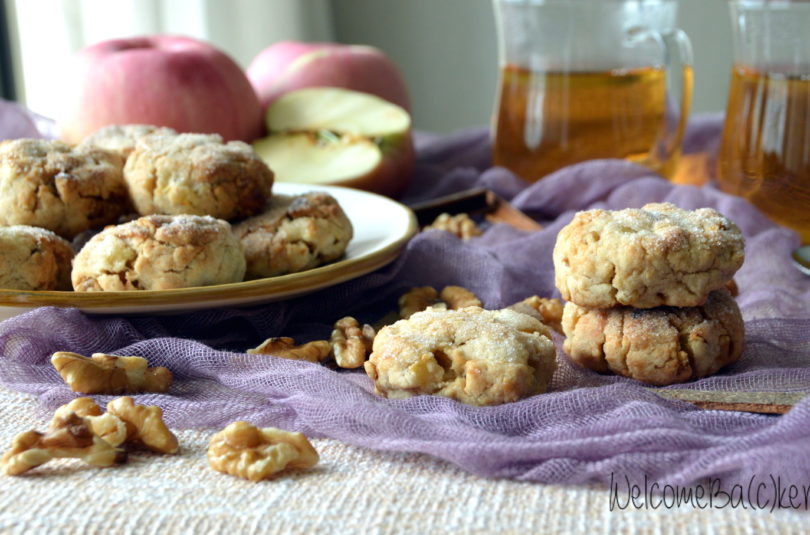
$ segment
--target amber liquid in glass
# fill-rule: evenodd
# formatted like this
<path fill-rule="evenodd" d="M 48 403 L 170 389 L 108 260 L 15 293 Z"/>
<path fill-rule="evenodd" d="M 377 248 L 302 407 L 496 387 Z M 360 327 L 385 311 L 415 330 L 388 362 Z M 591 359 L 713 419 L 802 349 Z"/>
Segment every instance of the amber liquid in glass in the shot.
<path fill-rule="evenodd" d="M 794 76 L 758 72 L 748 68 L 738 66 L 733 69 L 725 123 L 718 163 L 718 182 L 723 190 L 746 198 L 774 220 L 798 231 L 803 243 L 810 243 L 810 76 Z"/>
<path fill-rule="evenodd" d="M 667 176 L 673 173 L 679 151 L 678 144 L 684 124 L 677 124 L 670 129 L 678 140 L 668 148 L 665 136 L 667 116 L 666 73 L 664 69 L 653 67 L 592 72 L 534 72 L 509 64 L 501 70 L 493 150 L 493 163 L 508 168 L 526 180 L 535 181 L 552 172 L 570 164 L 597 158 L 624 158 L 649 167 Z M 691 84 L 692 68 L 684 68 L 684 82 Z"/>

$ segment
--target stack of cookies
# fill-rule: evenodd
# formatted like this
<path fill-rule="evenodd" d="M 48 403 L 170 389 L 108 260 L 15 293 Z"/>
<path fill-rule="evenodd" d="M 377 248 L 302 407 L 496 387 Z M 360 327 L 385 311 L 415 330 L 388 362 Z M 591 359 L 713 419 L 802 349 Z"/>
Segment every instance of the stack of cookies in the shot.
<path fill-rule="evenodd" d="M 744 338 L 744 324 L 738 307 L 728 288 L 744 259 L 744 242 L 741 232 L 734 223 L 713 209 L 683 210 L 667 202 L 618 211 L 592 210 L 578 213 L 559 233 L 553 254 L 556 284 L 566 302 L 562 323 L 565 336 L 564 349 L 573 360 L 584 367 L 605 373 L 611 372 L 656 385 L 666 385 L 708 376 L 740 358 Z"/>

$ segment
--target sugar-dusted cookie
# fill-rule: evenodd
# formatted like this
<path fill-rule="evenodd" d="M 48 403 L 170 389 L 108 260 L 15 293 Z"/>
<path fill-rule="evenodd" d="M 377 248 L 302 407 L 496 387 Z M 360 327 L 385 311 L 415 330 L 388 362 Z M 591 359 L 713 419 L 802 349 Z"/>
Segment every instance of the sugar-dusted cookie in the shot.
<path fill-rule="evenodd" d="M 704 377 L 717 372 L 720 368 L 737 360 L 741 355 L 744 339 L 744 325 L 738 306 L 727 290 L 721 289 L 711 293 L 705 303 L 698 307 L 661 307 L 649 309 L 622 307 L 607 309 L 587 309 L 570 302 L 565 305 L 562 324 L 566 338 L 563 347 L 573 360 L 584 367 L 604 373 L 611 372 L 655 385 L 667 385 Z"/>
<path fill-rule="evenodd" d="M 235 225 L 234 230 L 244 247 L 247 264 L 246 280 L 267 277 L 306 270 L 337 259 L 343 255 L 353 235 L 353 228 L 350 221 L 334 198 L 327 193 L 314 192 L 296 196 L 274 195 L 268 204 L 265 212 Z"/>
<path fill-rule="evenodd" d="M 152 215 L 119 225 L 107 227 L 88 241 L 75 257 L 71 276 L 74 291 L 106 291 L 157 290 L 223 284 L 243 281 L 245 261 L 241 245 L 227 222 L 208 216 L 180 215 L 176 216 Z"/>
<path fill-rule="evenodd" d="M 118 154 L 95 147 L 72 147 L 59 141 L 38 139 L 18 139 L 0 142 L 0 225 L 29 225 L 48 229 L 68 239 L 86 230 L 112 223 L 129 209 L 128 193 L 122 177 L 122 159 Z"/>
<path fill-rule="evenodd" d="M 227 220 L 243 218 L 257 214 L 263 210 L 272 190 L 273 173 L 248 144 L 238 141 L 224 142 L 220 136 L 213 134 L 184 134 L 173 135 L 150 135 L 139 138 L 124 167 L 124 176 L 136 209 L 141 215 L 156 214 L 178 215 L 183 214 L 206 215 Z"/>
<path fill-rule="evenodd" d="M 623 305 L 639 308 L 649 308 L 664 305 L 682 307 L 698 306 L 704 302 L 710 292 L 723 287 L 744 262 L 744 241 L 741 232 L 734 223 L 713 209 L 707 208 L 687 211 L 668 203 L 648 204 L 640 209 L 627 209 L 619 211 L 593 210 L 578 213 L 571 222 L 559 232 L 553 254 L 556 284 L 564 299 L 588 308 L 604 308 Z"/>
<path fill-rule="evenodd" d="M 109 125 L 101 128 L 84 139 L 79 146 L 93 146 L 98 147 L 118 153 L 122 158 L 125 161 L 134 149 L 137 141 L 143 137 L 154 134 L 159 135 L 175 135 L 178 133 L 171 128 L 140 124 L 130 124 L 126 125 Z"/>
<path fill-rule="evenodd" d="M 36 227 L 16 225 L 0 228 L 0 288 L 23 290 L 71 290 L 70 279 L 71 263 L 74 253 L 69 242 L 50 231 Z"/>
<path fill-rule="evenodd" d="M 441 395 L 474 405 L 492 405 L 515 401 L 528 396 L 544 392 L 556 367 L 555 352 L 548 328 L 535 318 L 513 310 L 485 310 L 479 307 L 469 307 L 456 310 L 427 309 L 381 329 L 374 339 L 372 353 L 364 368 L 374 382 L 378 393 L 389 398 L 403 398 L 423 394 Z"/>

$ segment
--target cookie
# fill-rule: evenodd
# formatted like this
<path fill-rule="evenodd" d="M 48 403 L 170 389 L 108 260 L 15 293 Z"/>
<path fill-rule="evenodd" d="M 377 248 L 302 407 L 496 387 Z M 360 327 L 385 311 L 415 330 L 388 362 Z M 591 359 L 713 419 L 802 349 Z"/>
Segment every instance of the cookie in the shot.
<path fill-rule="evenodd" d="M 553 254 L 556 284 L 564 300 L 589 308 L 604 308 L 622 305 L 643 308 L 662 306 L 691 307 L 701 305 L 711 291 L 723 287 L 744 262 L 744 239 L 735 223 L 709 207 L 688 212 L 668 203 L 648 204 L 642 208 L 617 211 L 593 210 L 578 213 L 571 222 L 559 232 Z"/>
<path fill-rule="evenodd" d="M 494 405 L 513 401 L 545 391 L 556 366 L 555 351 L 548 329 L 537 319 L 513 310 L 485 310 L 479 307 L 469 307 L 456 310 L 427 309 L 381 329 L 374 338 L 372 355 L 365 364 L 365 371 L 374 382 L 377 393 L 390 398 L 403 398 L 424 394 L 445 396 L 472 405 Z"/>
<path fill-rule="evenodd" d="M 350 221 L 334 198 L 327 193 L 314 192 L 296 196 L 274 195 L 270 201 L 265 212 L 235 225 L 234 231 L 244 247 L 247 264 L 246 280 L 302 271 L 339 259 L 344 253 L 353 235 L 353 228 Z"/>
<path fill-rule="evenodd" d="M 72 147 L 60 141 L 39 139 L 18 139 L 0 142 L 0 225 L 28 225 L 48 229 L 67 239 L 71 239 L 80 232 L 112 223 L 122 214 L 129 210 L 129 198 L 122 176 L 122 158 L 115 153 L 95 147 Z"/>
<path fill-rule="evenodd" d="M 87 137 L 81 142 L 80 146 L 94 146 L 118 153 L 122 158 L 125 161 L 134 149 L 137 141 L 143 137 L 154 134 L 159 135 L 177 135 L 176 131 L 170 128 L 139 124 L 131 124 L 129 125 L 109 125 L 101 128 Z"/>
<path fill-rule="evenodd" d="M 142 215 L 157 214 L 178 215 L 182 214 L 205 215 L 227 220 L 249 217 L 262 212 L 271 193 L 274 174 L 248 144 L 238 141 L 224 142 L 218 134 L 185 134 L 174 135 L 149 135 L 138 139 L 124 167 L 124 177 L 137 212 Z"/>
<path fill-rule="evenodd" d="M 119 225 L 107 227 L 88 241 L 74 259 L 71 277 L 74 291 L 108 291 L 159 290 L 241 282 L 244 276 L 245 262 L 241 246 L 227 222 L 208 216 L 182 215 L 178 216 L 152 215 Z"/>
<path fill-rule="evenodd" d="M 47 290 L 71 290 L 70 278 L 71 264 L 74 253 L 69 242 L 50 231 L 36 227 L 16 225 L 0 228 L 0 288 L 30 291 Z"/>
<path fill-rule="evenodd" d="M 666 307 L 643 309 L 624 307 L 608 309 L 587 309 L 570 302 L 565 304 L 562 325 L 566 338 L 562 347 L 572 360 L 586 368 L 605 373 L 611 372 L 655 385 L 667 385 L 705 377 L 715 373 L 722 367 L 738 360 L 742 352 L 744 339 L 744 325 L 738 306 L 726 289 L 711 292 L 703 306 L 686 308 Z"/>

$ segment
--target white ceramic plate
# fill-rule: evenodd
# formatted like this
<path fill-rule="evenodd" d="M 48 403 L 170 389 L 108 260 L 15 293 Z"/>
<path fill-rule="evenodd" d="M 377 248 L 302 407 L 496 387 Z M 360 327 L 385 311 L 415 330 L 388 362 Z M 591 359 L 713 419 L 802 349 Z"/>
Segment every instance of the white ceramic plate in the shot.
<path fill-rule="evenodd" d="M 364 275 L 389 263 L 397 257 L 417 229 L 415 216 L 409 208 L 391 199 L 363 191 L 339 187 L 316 186 L 276 182 L 273 192 L 292 195 L 315 191 L 324 191 L 335 197 L 352 222 L 354 235 L 343 258 L 339 261 L 302 272 L 232 284 L 169 290 L 118 292 L 85 292 L 0 290 L 0 320 L 42 306 L 76 307 L 87 313 L 104 314 L 176 313 L 217 307 L 250 305 L 281 300 L 313 292 Z"/>

